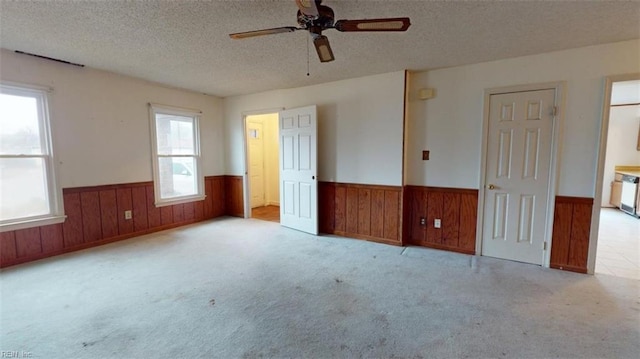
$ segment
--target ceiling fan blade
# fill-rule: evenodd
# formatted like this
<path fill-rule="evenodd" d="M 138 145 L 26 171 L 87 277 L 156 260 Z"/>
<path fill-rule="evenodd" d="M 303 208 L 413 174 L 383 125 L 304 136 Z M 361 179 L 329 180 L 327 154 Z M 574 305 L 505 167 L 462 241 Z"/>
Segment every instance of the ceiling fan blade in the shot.
<path fill-rule="evenodd" d="M 323 35 L 320 35 L 315 38 L 313 42 L 317 52 L 319 58 L 321 62 L 329 62 L 335 59 L 327 37 Z"/>
<path fill-rule="evenodd" d="M 316 4 L 316 0 L 295 0 L 296 3 L 301 13 L 308 17 L 312 17 L 315 18 L 319 16 L 318 10 Z"/>
<path fill-rule="evenodd" d="M 336 22 L 334 26 L 338 31 L 345 32 L 384 31 L 405 31 L 411 26 L 409 17 L 402 17 L 400 18 L 365 19 L 361 20 L 340 20 Z"/>
<path fill-rule="evenodd" d="M 295 27 L 279 27 L 277 28 L 265 29 L 261 30 L 251 31 L 238 33 L 234 33 L 229 35 L 232 39 L 240 39 L 258 36 L 268 35 L 282 33 L 293 32 L 299 29 Z"/>

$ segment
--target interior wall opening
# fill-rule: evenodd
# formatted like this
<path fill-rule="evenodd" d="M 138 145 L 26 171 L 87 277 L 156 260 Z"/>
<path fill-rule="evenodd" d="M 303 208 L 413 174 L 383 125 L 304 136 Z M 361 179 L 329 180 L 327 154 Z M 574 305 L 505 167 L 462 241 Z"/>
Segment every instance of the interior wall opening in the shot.
<path fill-rule="evenodd" d="M 250 204 L 250 218 L 276 222 L 280 222 L 280 211 L 279 164 L 279 155 L 278 112 L 268 114 L 252 115 L 245 117 L 245 122 L 247 150 L 247 159 L 248 193 Z"/>
<path fill-rule="evenodd" d="M 595 203 L 599 208 L 599 221 L 595 267 L 595 273 L 640 280 L 640 188 L 638 183 L 640 178 L 640 76 L 636 76 L 636 80 L 612 81 L 610 101 L 606 105 L 608 109 L 608 122 L 603 120 L 603 126 L 606 126 L 606 145 L 604 155 L 602 194 L 600 203 Z"/>

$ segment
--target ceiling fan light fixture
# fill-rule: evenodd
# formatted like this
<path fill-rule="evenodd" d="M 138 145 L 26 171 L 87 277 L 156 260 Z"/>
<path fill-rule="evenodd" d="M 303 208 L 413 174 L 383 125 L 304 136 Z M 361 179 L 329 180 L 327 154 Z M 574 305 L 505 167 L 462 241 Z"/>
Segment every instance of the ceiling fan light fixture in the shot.
<path fill-rule="evenodd" d="M 316 4 L 316 0 L 295 0 L 296 3 L 301 12 L 306 16 L 311 17 L 317 17 L 318 15 L 318 10 Z"/>
<path fill-rule="evenodd" d="M 316 49 L 319 58 L 321 62 L 329 62 L 335 59 L 327 37 L 323 35 L 314 39 L 314 45 Z"/>

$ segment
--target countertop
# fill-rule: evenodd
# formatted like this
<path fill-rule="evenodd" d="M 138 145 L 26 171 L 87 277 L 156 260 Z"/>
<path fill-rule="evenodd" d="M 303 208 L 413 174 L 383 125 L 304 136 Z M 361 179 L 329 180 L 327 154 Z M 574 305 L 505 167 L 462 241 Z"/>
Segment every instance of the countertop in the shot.
<path fill-rule="evenodd" d="M 640 166 L 615 166 L 615 172 L 618 173 L 625 175 L 635 176 L 636 177 L 640 177 Z"/>

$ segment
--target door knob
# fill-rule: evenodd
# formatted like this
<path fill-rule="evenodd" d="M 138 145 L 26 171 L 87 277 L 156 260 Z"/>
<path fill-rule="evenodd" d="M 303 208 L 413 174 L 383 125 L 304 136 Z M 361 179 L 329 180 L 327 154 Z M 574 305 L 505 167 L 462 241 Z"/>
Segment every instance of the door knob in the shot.
<path fill-rule="evenodd" d="M 494 186 L 496 185 L 491 184 L 487 185 L 487 189 L 492 190 L 496 189 L 498 187 Z"/>

